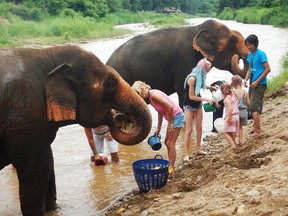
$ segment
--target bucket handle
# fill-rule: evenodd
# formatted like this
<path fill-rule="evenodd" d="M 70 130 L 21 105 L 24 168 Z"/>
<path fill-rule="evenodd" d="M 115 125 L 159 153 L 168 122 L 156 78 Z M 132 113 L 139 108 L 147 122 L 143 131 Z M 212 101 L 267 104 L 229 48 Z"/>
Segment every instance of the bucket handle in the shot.
<path fill-rule="evenodd" d="M 159 158 L 158 159 L 163 159 L 162 155 L 156 154 L 158 155 L 155 155 L 154 159 L 156 159 L 158 158 L 156 157 L 161 157 Z"/>
<path fill-rule="evenodd" d="M 161 139 L 161 135 L 159 134 L 156 136 L 154 134 L 154 137 L 158 137 Z"/>

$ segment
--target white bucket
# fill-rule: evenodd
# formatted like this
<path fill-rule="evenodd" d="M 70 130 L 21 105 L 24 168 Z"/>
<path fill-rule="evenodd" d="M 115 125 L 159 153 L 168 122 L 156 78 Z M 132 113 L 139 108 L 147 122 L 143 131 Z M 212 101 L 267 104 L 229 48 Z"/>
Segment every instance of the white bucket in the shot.
<path fill-rule="evenodd" d="M 224 131 L 225 120 L 222 118 L 217 118 L 214 122 L 214 126 L 217 131 L 219 132 L 217 133 L 223 133 Z"/>
<path fill-rule="evenodd" d="M 217 89 L 218 90 L 212 93 L 212 97 L 215 103 L 216 101 L 216 103 L 224 99 L 224 97 L 221 91 L 221 87 L 220 87 Z"/>

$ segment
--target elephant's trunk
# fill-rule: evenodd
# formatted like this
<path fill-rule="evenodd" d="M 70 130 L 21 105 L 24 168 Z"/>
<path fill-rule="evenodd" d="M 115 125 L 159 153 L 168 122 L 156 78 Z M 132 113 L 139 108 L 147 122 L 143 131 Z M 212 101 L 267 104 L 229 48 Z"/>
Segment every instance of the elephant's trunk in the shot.
<path fill-rule="evenodd" d="M 231 64 L 232 72 L 233 74 L 237 74 L 243 78 L 245 78 L 247 71 L 249 67 L 248 62 L 247 63 L 246 59 L 243 59 L 242 57 L 242 59 L 244 63 L 244 67 L 241 69 L 239 65 L 239 62 L 240 58 L 238 54 L 234 54 L 231 59 Z"/>
<path fill-rule="evenodd" d="M 115 140 L 116 140 L 120 143 L 126 145 L 134 145 L 139 143 L 143 141 L 148 135 L 151 129 L 152 123 L 152 118 L 150 112 L 150 111 L 147 105 L 145 105 L 144 110 L 142 109 L 138 109 L 134 111 L 137 111 L 133 114 L 125 114 L 128 123 L 121 127 L 117 127 L 111 128 L 111 133 Z"/>
<path fill-rule="evenodd" d="M 120 143 L 126 145 L 133 145 L 137 144 L 141 142 L 149 135 L 152 125 L 152 118 L 151 113 L 149 108 L 143 99 L 122 79 L 121 79 L 119 87 L 119 94 L 115 95 L 116 96 L 115 100 L 119 100 L 120 105 L 114 104 L 117 106 L 112 108 L 122 113 L 126 116 L 127 120 L 125 126 L 127 127 L 125 129 L 118 127 L 111 127 L 111 133 L 114 139 Z M 128 94 L 123 94 L 124 91 Z"/>

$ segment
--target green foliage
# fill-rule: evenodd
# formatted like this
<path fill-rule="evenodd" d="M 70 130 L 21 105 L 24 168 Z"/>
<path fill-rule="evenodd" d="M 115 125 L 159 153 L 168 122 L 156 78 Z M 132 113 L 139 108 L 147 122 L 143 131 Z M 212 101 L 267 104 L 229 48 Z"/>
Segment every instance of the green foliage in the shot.
<path fill-rule="evenodd" d="M 217 16 L 219 19 L 228 20 L 235 20 L 239 22 L 255 24 L 268 24 L 281 27 L 288 27 L 288 6 L 284 7 L 264 8 L 255 8 L 255 7 L 239 9 L 240 10 L 234 10 L 230 8 L 225 8 L 222 13 L 221 13 Z"/>
<path fill-rule="evenodd" d="M 9 12 L 16 15 L 20 17 L 24 20 L 32 20 L 39 21 L 43 19 L 43 15 L 40 9 L 36 7 L 29 7 L 29 5 L 21 4 L 17 5 L 13 5 L 11 4 L 9 8 Z"/>
<path fill-rule="evenodd" d="M 71 9 L 67 8 L 63 9 L 63 10 L 59 12 L 59 17 L 66 17 L 77 18 L 82 17 L 82 14 L 75 11 Z"/>
<path fill-rule="evenodd" d="M 188 24 L 184 21 L 183 17 L 175 15 L 170 15 L 168 16 L 160 16 L 156 18 L 154 17 L 150 23 L 153 25 L 157 26 L 161 25 L 162 26 L 172 26 L 183 25 Z"/>
<path fill-rule="evenodd" d="M 46 4 L 47 10 L 50 15 L 55 16 L 59 14 L 59 12 L 65 10 L 67 7 L 67 3 L 65 1 L 57 0 L 48 0 Z M 45 10 L 46 12 L 46 9 Z"/>
<path fill-rule="evenodd" d="M 221 13 L 217 16 L 219 19 L 228 20 L 234 20 L 235 18 L 235 14 L 234 10 L 229 7 L 225 7 L 222 13 Z"/>
<path fill-rule="evenodd" d="M 287 86 L 286 82 L 288 82 L 288 56 L 286 55 L 283 62 L 283 71 L 277 76 L 272 78 L 272 80 L 269 80 L 267 91 L 266 90 L 265 94 L 268 94 L 279 89 L 282 89 L 286 84 Z"/>
<path fill-rule="evenodd" d="M 120 0 L 105 0 L 107 1 L 107 5 L 109 9 L 109 13 L 113 13 L 122 8 L 122 1 Z"/>

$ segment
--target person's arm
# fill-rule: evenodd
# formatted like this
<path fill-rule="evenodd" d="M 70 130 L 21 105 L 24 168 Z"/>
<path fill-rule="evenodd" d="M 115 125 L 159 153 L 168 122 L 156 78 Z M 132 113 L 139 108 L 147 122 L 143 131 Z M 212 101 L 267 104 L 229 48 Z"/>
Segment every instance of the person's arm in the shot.
<path fill-rule="evenodd" d="M 250 70 L 249 68 L 248 70 L 245 77 L 244 81 L 244 85 L 247 89 L 248 86 L 247 83 L 250 78 L 251 75 Z"/>
<path fill-rule="evenodd" d="M 163 120 L 163 116 L 159 111 L 158 113 L 158 119 L 157 128 L 155 132 L 154 131 L 154 136 L 158 136 L 160 133 L 162 125 Z"/>
<path fill-rule="evenodd" d="M 216 85 L 214 86 L 206 85 L 206 89 L 210 90 L 210 92 L 217 91 L 218 87 Z"/>
<path fill-rule="evenodd" d="M 94 155 L 95 159 L 96 160 L 100 159 L 99 153 L 97 152 L 95 143 L 93 138 L 92 129 L 90 128 L 84 128 L 85 134 L 87 138 L 87 140 L 92 151 Z"/>
<path fill-rule="evenodd" d="M 270 71 L 271 71 L 270 66 L 268 62 L 264 62 L 263 64 L 264 68 L 265 68 L 263 72 L 258 78 L 259 79 L 256 79 L 253 83 L 252 82 L 250 86 L 252 87 L 250 88 L 254 88 L 252 89 L 256 88 L 257 85 L 267 76 Z"/>
<path fill-rule="evenodd" d="M 250 101 L 249 92 L 244 93 L 246 94 L 246 99 L 245 97 L 246 101 L 247 106 L 251 105 L 250 104 Z"/>
<path fill-rule="evenodd" d="M 196 81 L 194 76 L 190 76 L 190 77 L 187 81 L 187 82 L 189 86 L 189 98 L 190 100 L 199 101 L 206 101 L 210 104 L 214 103 L 213 102 L 213 100 L 209 98 L 200 97 L 195 95 L 194 94 L 195 81 Z"/>

